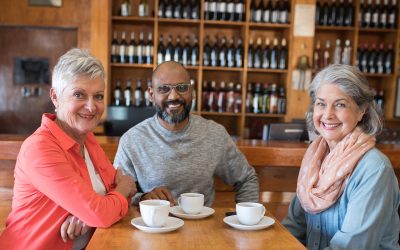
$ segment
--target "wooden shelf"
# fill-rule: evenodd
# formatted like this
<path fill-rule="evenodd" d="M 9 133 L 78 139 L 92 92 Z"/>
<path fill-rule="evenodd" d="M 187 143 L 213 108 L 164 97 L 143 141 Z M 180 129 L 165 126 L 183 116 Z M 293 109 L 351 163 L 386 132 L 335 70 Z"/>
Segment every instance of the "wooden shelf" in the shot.
<path fill-rule="evenodd" d="M 261 23 L 251 22 L 249 25 L 251 29 L 284 29 L 288 29 L 292 26 L 289 24 L 281 24 L 265 23 Z"/>
<path fill-rule="evenodd" d="M 320 31 L 318 30 L 323 31 L 323 30 L 330 31 L 353 31 L 355 29 L 354 26 L 324 26 L 320 25 L 316 26 L 316 28 L 317 31 Z"/>
<path fill-rule="evenodd" d="M 373 28 L 359 28 L 359 32 L 366 33 L 397 33 L 397 30 L 395 29 L 389 29 Z"/>
<path fill-rule="evenodd" d="M 188 70 L 199 70 L 199 66 L 183 66 Z"/>
<path fill-rule="evenodd" d="M 369 73 L 365 73 L 364 72 L 365 76 L 370 77 L 383 78 L 387 78 L 392 77 L 395 75 L 393 74 L 375 74 Z"/>
<path fill-rule="evenodd" d="M 155 66 L 152 64 L 137 64 L 121 63 L 111 63 L 111 66 L 114 67 L 118 67 L 135 68 L 147 68 L 151 69 Z"/>
<path fill-rule="evenodd" d="M 283 69 L 265 69 L 253 68 L 249 68 L 246 70 L 250 73 L 269 73 L 280 74 L 284 74 L 288 73 L 288 70 L 287 69 L 281 70 Z"/>
<path fill-rule="evenodd" d="M 160 23 L 176 24 L 183 25 L 200 24 L 200 20 L 196 19 L 184 19 L 166 18 L 159 18 L 158 21 Z"/>
<path fill-rule="evenodd" d="M 268 118 L 282 118 L 286 115 L 284 114 L 259 114 L 249 113 L 245 113 L 246 117 L 253 117 Z"/>
<path fill-rule="evenodd" d="M 240 27 L 245 26 L 245 22 L 241 22 L 227 21 L 209 20 L 204 20 L 204 25 L 207 26 L 225 26 L 236 27 Z"/>
<path fill-rule="evenodd" d="M 225 112 L 213 112 L 201 111 L 200 113 L 201 115 L 216 116 L 241 116 L 241 113 Z"/>
<path fill-rule="evenodd" d="M 239 72 L 243 71 L 243 68 L 239 68 L 235 67 L 234 68 L 226 67 L 217 67 L 207 66 L 203 66 L 203 70 L 216 71 L 239 71 Z"/>
<path fill-rule="evenodd" d="M 148 17 L 130 16 L 112 16 L 112 21 L 121 22 L 140 22 L 153 23 L 155 19 L 152 17 Z"/>

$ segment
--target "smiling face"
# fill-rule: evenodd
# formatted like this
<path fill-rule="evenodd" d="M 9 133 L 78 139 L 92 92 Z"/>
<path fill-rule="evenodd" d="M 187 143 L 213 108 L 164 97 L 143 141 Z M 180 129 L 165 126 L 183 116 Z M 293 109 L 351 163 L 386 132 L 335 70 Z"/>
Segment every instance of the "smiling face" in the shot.
<path fill-rule="evenodd" d="M 182 128 L 187 124 L 192 102 L 192 90 L 191 86 L 185 93 L 178 92 L 176 88 L 172 88 L 169 93 L 162 93 L 160 86 L 168 84 L 175 87 L 179 84 L 186 84 L 190 83 L 190 78 L 186 70 L 182 66 L 177 63 L 171 62 L 166 62 L 159 66 L 159 68 L 155 71 L 153 76 L 152 87 L 149 88 L 150 98 L 154 104 L 161 124 L 166 128 L 170 130 L 178 130 Z"/>
<path fill-rule="evenodd" d="M 65 88 L 58 97 L 53 89 L 51 89 L 50 94 L 53 103 L 57 110 L 57 122 L 65 132 L 78 142 L 83 142 L 86 134 L 94 130 L 96 126 L 97 126 L 104 111 L 104 95 L 105 85 L 104 80 L 98 77 L 93 80 L 86 76 L 78 76 L 74 82 L 67 84 Z"/>
<path fill-rule="evenodd" d="M 326 83 L 321 85 L 316 94 L 316 98 L 314 104 L 313 121 L 315 128 L 324 139 L 327 140 L 328 144 L 331 149 L 356 127 L 358 123 L 362 118 L 364 114 L 364 110 L 361 110 L 350 96 L 346 94 L 335 84 Z"/>

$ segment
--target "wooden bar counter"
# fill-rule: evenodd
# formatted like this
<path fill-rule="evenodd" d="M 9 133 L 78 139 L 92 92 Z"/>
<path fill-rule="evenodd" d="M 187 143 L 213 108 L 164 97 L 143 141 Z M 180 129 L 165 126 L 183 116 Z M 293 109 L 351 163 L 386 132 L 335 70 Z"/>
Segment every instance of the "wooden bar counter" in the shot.
<path fill-rule="evenodd" d="M 90 250 L 115 249 L 155 249 L 159 250 L 166 249 L 232 249 L 305 249 L 305 247 L 294 237 L 276 220 L 274 225 L 262 230 L 254 231 L 242 231 L 231 227 L 222 222 L 226 212 L 235 210 L 234 209 L 225 207 L 215 208 L 215 212 L 212 216 L 198 220 L 189 220 L 185 219 L 183 227 L 169 233 L 153 234 L 143 232 L 131 225 L 131 219 L 140 215 L 136 207 L 132 207 L 128 213 L 123 219 L 107 229 L 97 229 L 86 249 Z M 268 211 L 266 216 L 273 217 Z"/>

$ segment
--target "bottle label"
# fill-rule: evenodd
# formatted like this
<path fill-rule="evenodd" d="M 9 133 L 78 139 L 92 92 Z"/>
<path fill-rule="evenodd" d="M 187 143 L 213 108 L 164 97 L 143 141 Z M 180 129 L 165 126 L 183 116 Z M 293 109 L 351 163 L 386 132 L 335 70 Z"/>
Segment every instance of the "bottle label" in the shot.
<path fill-rule="evenodd" d="M 129 16 L 129 5 L 127 3 L 123 3 L 122 5 L 121 3 L 121 16 Z"/>
<path fill-rule="evenodd" d="M 235 3 L 232 2 L 228 3 L 227 8 L 227 12 L 230 13 L 234 13 L 234 4 Z"/>
<path fill-rule="evenodd" d="M 191 58 L 191 65 L 193 66 L 197 66 L 197 54 L 196 53 L 192 53 Z"/>
<path fill-rule="evenodd" d="M 235 59 L 236 63 L 237 68 L 238 67 L 242 67 L 242 57 L 239 53 L 237 54 L 236 55 L 236 61 Z"/>
<path fill-rule="evenodd" d="M 163 61 L 163 54 L 160 52 L 158 52 L 157 59 L 158 64 L 161 64 Z"/>
<path fill-rule="evenodd" d="M 165 61 L 171 61 L 171 54 L 170 53 L 166 53 L 165 57 Z"/>
<path fill-rule="evenodd" d="M 255 15 L 254 20 L 257 22 L 261 22 L 262 11 L 263 10 L 259 9 L 255 11 Z"/>
<path fill-rule="evenodd" d="M 266 22 L 270 22 L 270 10 L 268 9 L 264 11 L 263 14 L 263 21 Z"/>
<path fill-rule="evenodd" d="M 131 91 L 127 89 L 127 90 L 124 91 L 124 96 L 126 104 L 126 106 L 130 106 L 131 98 Z"/>
<path fill-rule="evenodd" d="M 132 57 L 134 54 L 134 46 L 130 45 L 128 48 L 128 53 L 129 57 Z"/>
<path fill-rule="evenodd" d="M 167 8 L 165 12 L 166 19 L 167 18 L 172 18 L 172 10 L 169 8 Z"/>
<path fill-rule="evenodd" d="M 372 16 L 372 23 L 374 24 L 378 24 L 378 17 L 379 17 L 377 12 L 375 12 Z"/>
<path fill-rule="evenodd" d="M 114 92 L 114 98 L 116 99 L 120 99 L 121 97 L 121 90 L 120 89 L 116 89 Z"/>
<path fill-rule="evenodd" d="M 138 12 L 139 16 L 143 16 L 141 17 L 145 16 L 145 8 L 144 4 L 139 4 L 139 7 Z"/>
<path fill-rule="evenodd" d="M 271 22 L 273 23 L 277 23 L 279 18 L 279 12 L 278 10 L 274 10 L 273 12 L 272 10 L 272 15 Z"/>
<path fill-rule="evenodd" d="M 159 8 L 158 11 L 158 17 L 163 17 L 163 10 Z"/>
<path fill-rule="evenodd" d="M 387 18 L 386 13 L 381 13 L 380 19 L 382 20 L 380 20 L 381 24 L 386 25 L 386 22 Z"/>
<path fill-rule="evenodd" d="M 389 24 L 394 25 L 395 23 L 395 13 L 394 15 L 393 13 L 389 15 Z"/>
<path fill-rule="evenodd" d="M 111 55 L 117 55 L 118 51 L 118 46 L 116 45 L 112 45 L 111 48 Z"/>
<path fill-rule="evenodd" d="M 208 10 L 211 11 L 216 10 L 217 4 L 216 6 L 216 2 L 211 2 L 210 1 Z"/>
<path fill-rule="evenodd" d="M 177 18 L 181 18 L 180 11 L 180 9 L 179 8 L 175 8 L 174 13 L 174 17 Z"/>
<path fill-rule="evenodd" d="M 124 57 L 125 55 L 126 50 L 125 45 L 120 45 L 120 49 L 119 53 L 121 57 Z"/>
<path fill-rule="evenodd" d="M 280 23 L 288 23 L 288 19 L 287 15 L 288 16 L 286 11 L 281 11 L 280 14 Z"/>
<path fill-rule="evenodd" d="M 138 47 L 137 45 L 137 54 L 138 56 L 142 56 L 144 51 L 143 50 L 143 46 L 139 45 Z"/>
<path fill-rule="evenodd" d="M 364 21 L 365 23 L 369 24 L 370 23 L 371 15 L 368 11 L 366 14 L 365 12 Z"/>
<path fill-rule="evenodd" d="M 219 9 L 218 9 L 221 13 L 225 13 L 226 11 L 226 2 L 220 2 L 219 5 Z"/>
<path fill-rule="evenodd" d="M 146 56 L 150 57 L 152 54 L 152 46 L 148 45 L 147 44 L 145 51 L 145 56 Z"/>
<path fill-rule="evenodd" d="M 209 3 L 210 2 L 206 1 L 204 3 L 204 12 L 208 12 L 209 10 Z"/>
<path fill-rule="evenodd" d="M 237 3 L 235 6 L 236 13 L 240 14 L 244 12 L 243 10 L 244 8 L 243 3 Z"/>

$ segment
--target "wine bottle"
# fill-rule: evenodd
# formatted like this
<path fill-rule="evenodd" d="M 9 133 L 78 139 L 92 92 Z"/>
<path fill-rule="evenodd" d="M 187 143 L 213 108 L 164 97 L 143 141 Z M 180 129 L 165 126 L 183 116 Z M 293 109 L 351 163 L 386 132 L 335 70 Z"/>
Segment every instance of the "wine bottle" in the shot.
<path fill-rule="evenodd" d="M 235 16 L 234 20 L 237 21 L 244 21 L 245 19 L 244 2 L 244 0 L 236 0 L 235 7 Z"/>
<path fill-rule="evenodd" d="M 131 80 L 127 80 L 126 85 L 124 92 L 125 105 L 126 107 L 130 107 L 132 104 L 132 93 L 131 84 Z"/>
<path fill-rule="evenodd" d="M 128 47 L 128 60 L 130 64 L 136 63 L 136 56 L 135 52 L 136 48 L 136 44 L 135 39 L 134 32 L 131 32 L 130 37 L 130 43 Z"/>
<path fill-rule="evenodd" d="M 117 80 L 116 86 L 114 90 L 114 100 L 113 104 L 116 106 L 121 106 L 122 104 L 122 98 L 121 81 L 119 80 Z"/>
<path fill-rule="evenodd" d="M 337 8 L 337 15 L 336 22 L 336 26 L 343 26 L 344 24 L 345 13 L 345 9 L 344 0 L 340 0 L 340 2 Z"/>
<path fill-rule="evenodd" d="M 322 62 L 323 58 L 320 45 L 320 40 L 317 40 L 316 43 L 315 49 L 313 54 L 313 58 L 314 62 L 313 65 L 314 70 L 318 70 L 323 67 L 323 63 Z"/>
<path fill-rule="evenodd" d="M 368 73 L 368 66 L 369 54 L 368 45 L 366 42 L 364 45 L 364 48 L 361 53 L 360 70 L 365 73 Z"/>
<path fill-rule="evenodd" d="M 315 23 L 316 27 L 318 25 L 320 25 L 320 16 L 322 11 L 320 3 L 320 1 L 316 1 L 316 8 L 315 19 Z"/>
<path fill-rule="evenodd" d="M 351 63 L 352 49 L 350 45 L 350 40 L 347 39 L 345 42 L 345 46 L 344 46 L 342 54 L 341 63 L 344 64 L 350 65 Z"/>
<path fill-rule="evenodd" d="M 271 92 L 269 96 L 270 105 L 269 106 L 269 113 L 272 114 L 276 114 L 277 112 L 278 97 L 277 90 L 277 85 L 274 83 L 271 88 Z"/>
<path fill-rule="evenodd" d="M 253 57 L 254 63 L 253 68 L 261 68 L 262 60 L 262 41 L 261 37 L 258 37 L 257 40 L 257 46 L 254 55 L 254 59 Z"/>
<path fill-rule="evenodd" d="M 388 6 L 388 0 L 384 0 L 384 3 L 382 8 L 381 8 L 379 24 L 379 28 L 387 28 L 388 23 L 387 18 L 388 20 L 388 15 L 389 11 Z"/>
<path fill-rule="evenodd" d="M 111 45 L 111 61 L 112 63 L 116 63 L 119 62 L 119 50 L 117 36 L 117 32 L 115 31 L 114 30 L 113 37 Z"/>
<path fill-rule="evenodd" d="M 279 54 L 278 49 L 278 39 L 276 38 L 274 38 L 273 43 L 273 47 L 271 52 L 270 67 L 272 69 L 277 69 L 278 67 Z"/>
<path fill-rule="evenodd" d="M 327 40 L 325 44 L 325 48 L 323 56 L 323 67 L 328 67 L 326 66 L 330 65 L 330 40 Z"/>
<path fill-rule="evenodd" d="M 226 94 L 226 112 L 234 112 L 235 108 L 235 99 L 234 84 L 233 82 L 229 82 L 228 84 L 228 88 Z"/>
<path fill-rule="evenodd" d="M 376 2 L 376 3 L 373 7 L 372 5 L 371 18 L 371 25 L 369 25 L 373 28 L 378 28 L 379 26 L 380 10 L 379 5 L 380 7 L 380 0 L 375 0 Z"/>
<path fill-rule="evenodd" d="M 146 0 L 140 0 L 139 2 L 138 11 L 138 15 L 141 17 L 147 17 L 149 15 L 148 8 L 148 1 Z"/>
<path fill-rule="evenodd" d="M 284 24 L 289 23 L 289 5 L 288 0 L 281 0 L 280 3 L 280 9 L 279 18 L 280 21 L 278 22 Z"/>
<path fill-rule="evenodd" d="M 192 48 L 191 49 L 191 64 L 192 66 L 196 66 L 198 65 L 199 57 L 199 50 L 198 37 L 196 36 L 194 36 L 194 44 Z"/>
<path fill-rule="evenodd" d="M 257 8 L 256 5 L 255 0 L 251 0 L 250 9 L 250 20 L 251 22 L 255 22 L 256 18 L 256 12 Z"/>
<path fill-rule="evenodd" d="M 211 47 L 209 43 L 209 37 L 207 34 L 205 38 L 205 43 L 203 51 L 203 65 L 206 66 L 210 66 L 211 64 Z"/>
<path fill-rule="evenodd" d="M 281 44 L 281 48 L 279 54 L 279 63 L 278 68 L 281 69 L 286 69 L 287 67 L 287 60 L 288 54 L 286 45 L 286 39 L 284 38 L 282 38 Z"/>
<path fill-rule="evenodd" d="M 261 22 L 262 20 L 262 15 L 264 7 L 264 2 L 263 0 L 259 0 L 259 3 L 255 10 L 254 15 L 255 15 L 254 18 L 254 22 Z"/>
<path fill-rule="evenodd" d="M 358 23 L 359 27 L 363 27 L 364 26 L 364 22 L 366 6 L 364 0 L 360 0 L 360 4 L 358 18 Z"/>
<path fill-rule="evenodd" d="M 253 113 L 253 96 L 252 85 L 250 82 L 247 86 L 246 101 L 245 106 L 247 114 L 248 113 Z"/>
<path fill-rule="evenodd" d="M 157 63 L 160 64 L 164 62 L 165 60 L 165 53 L 166 55 L 165 47 L 163 41 L 163 36 L 161 33 L 159 40 L 159 42 L 157 52 Z"/>
<path fill-rule="evenodd" d="M 191 17 L 191 5 L 189 1 L 191 0 L 182 0 L 182 18 L 185 19 L 190 19 Z"/>
<path fill-rule="evenodd" d="M 368 0 L 367 6 L 364 11 L 364 22 L 363 27 L 369 28 L 371 26 L 372 10 L 372 5 L 371 0 Z"/>
<path fill-rule="evenodd" d="M 209 8 L 210 4 L 210 0 L 204 0 L 204 19 L 206 20 L 210 20 L 210 12 L 209 10 L 210 6 Z"/>
<path fill-rule="evenodd" d="M 376 44 L 374 43 L 372 43 L 371 50 L 369 51 L 368 66 L 368 72 L 372 74 L 375 74 L 376 72 L 376 63 L 377 57 Z"/>
<path fill-rule="evenodd" d="M 233 35 L 230 39 L 229 46 L 227 53 L 227 66 L 233 68 L 231 67 L 235 67 L 235 50 L 234 39 Z"/>
<path fill-rule="evenodd" d="M 269 113 L 269 107 L 270 103 L 269 99 L 270 95 L 269 85 L 268 83 L 264 83 L 263 85 L 262 92 L 261 109 L 261 113 Z"/>
<path fill-rule="evenodd" d="M 223 36 L 220 48 L 219 47 L 219 52 L 218 56 L 219 60 L 219 66 L 223 67 L 227 67 L 227 52 L 228 50 L 226 44 L 226 38 L 227 37 Z"/>
<path fill-rule="evenodd" d="M 209 110 L 210 112 L 214 112 L 218 111 L 217 99 L 218 97 L 216 90 L 216 83 L 213 79 L 213 81 L 211 81 L 211 86 L 209 94 L 208 101 Z"/>
<path fill-rule="evenodd" d="M 271 17 L 271 23 L 278 23 L 280 19 L 280 11 L 278 6 L 278 2 L 276 0 L 272 8 Z"/>
<path fill-rule="evenodd" d="M 277 113 L 280 114 L 285 114 L 286 112 L 286 104 L 287 102 L 285 93 L 285 89 L 282 87 L 279 88 L 279 93 L 277 107 Z"/>
<path fill-rule="evenodd" d="M 239 83 L 235 85 L 237 86 L 236 87 L 234 93 L 234 113 L 238 113 L 241 112 L 242 104 L 241 86 Z"/>
<path fill-rule="evenodd" d="M 379 46 L 379 49 L 377 54 L 376 67 L 376 73 L 378 74 L 382 74 L 384 73 L 385 53 L 384 48 L 384 44 L 382 41 Z"/>
<path fill-rule="evenodd" d="M 234 21 L 235 15 L 235 2 L 234 4 L 233 0 L 227 0 L 226 11 L 226 20 L 229 21 Z"/>
<path fill-rule="evenodd" d="M 181 19 L 182 17 L 182 9 L 183 7 L 180 1 L 181 0 L 175 0 L 175 2 L 173 8 L 173 18 L 177 19 Z"/>
<path fill-rule="evenodd" d="M 149 32 L 148 37 L 148 39 L 146 47 L 146 54 L 145 52 L 146 58 L 146 63 L 149 64 L 153 64 L 154 50 L 154 48 L 152 36 L 152 32 Z"/>
<path fill-rule="evenodd" d="M 263 52 L 262 61 L 262 68 L 264 69 L 268 69 L 270 66 L 271 48 L 270 50 L 270 39 L 267 37 L 265 40 L 265 47 Z"/>
<path fill-rule="evenodd" d="M 127 44 L 125 34 L 125 32 L 122 32 L 122 38 L 121 42 L 119 46 L 119 62 L 122 63 L 127 63 L 128 61 L 127 48 Z"/>
<path fill-rule="evenodd" d="M 341 56 L 342 52 L 341 43 L 340 39 L 336 39 L 336 45 L 334 50 L 333 59 L 333 63 L 336 64 L 340 64 L 341 62 Z"/>
<path fill-rule="evenodd" d="M 329 15 L 330 11 L 329 6 L 326 0 L 325 0 L 323 5 L 322 8 L 322 18 L 320 18 L 320 25 L 326 26 L 327 24 L 328 26 Z"/>
<path fill-rule="evenodd" d="M 217 102 L 218 112 L 226 112 L 227 97 L 227 93 L 225 87 L 225 82 L 223 81 L 221 81 L 220 84 L 219 92 L 218 93 Z"/>
<path fill-rule="evenodd" d="M 194 20 L 200 19 L 200 5 L 199 0 L 191 0 L 192 2 L 191 11 L 192 9 L 191 15 L 191 19 L 196 19 Z"/>
<path fill-rule="evenodd" d="M 166 0 L 159 0 L 158 13 L 158 17 L 161 18 L 165 18 L 166 5 L 166 1 L 165 3 Z"/>
<path fill-rule="evenodd" d="M 182 65 L 184 66 L 188 66 L 191 58 L 191 54 L 190 39 L 189 35 L 186 35 L 185 42 L 185 44 L 182 51 Z"/>
<path fill-rule="evenodd" d="M 121 5 L 120 8 L 120 15 L 123 16 L 131 16 L 131 1 L 129 0 L 124 0 Z"/>
<path fill-rule="evenodd" d="M 209 102 L 208 103 L 209 93 L 209 88 L 208 83 L 205 79 L 203 82 L 202 91 L 202 109 L 200 110 L 205 111 L 209 111 L 209 109 L 210 109 L 208 104 Z"/>
<path fill-rule="evenodd" d="M 172 0 L 164 0 L 166 1 L 165 8 L 165 16 L 163 17 L 168 18 L 173 18 L 173 11 L 174 9 Z"/>
<path fill-rule="evenodd" d="M 235 61 L 236 67 L 243 67 L 244 48 L 243 47 L 242 43 L 242 39 L 239 37 L 237 41 L 237 46 L 235 52 Z"/>
<path fill-rule="evenodd" d="M 254 66 L 254 51 L 253 42 L 253 38 L 250 38 L 248 50 L 247 67 L 249 68 L 253 68 Z"/>
<path fill-rule="evenodd" d="M 177 35 L 176 40 L 174 51 L 173 56 L 174 54 L 173 59 L 174 61 L 182 64 L 182 48 L 180 35 Z"/>
<path fill-rule="evenodd" d="M 219 66 L 219 62 L 218 57 L 219 53 L 218 48 L 218 41 L 217 36 L 214 36 L 214 43 L 212 48 L 211 49 L 211 57 L 210 55 L 211 62 L 211 66 L 215 67 L 218 66 Z"/>
<path fill-rule="evenodd" d="M 216 20 L 217 18 L 216 14 L 215 16 L 216 6 L 217 8 L 216 4 L 216 0 L 209 0 L 208 7 L 208 17 L 210 17 L 206 20 Z"/>
<path fill-rule="evenodd" d="M 394 53 L 392 43 L 388 44 L 388 48 L 386 52 L 385 59 L 385 74 L 392 74 L 393 72 L 393 65 Z"/>
<path fill-rule="evenodd" d="M 135 101 L 135 105 L 133 106 L 137 107 L 141 107 L 143 103 L 143 98 L 141 86 L 141 80 L 137 80 L 136 84 L 136 88 L 134 94 Z"/>
<path fill-rule="evenodd" d="M 336 0 L 332 0 L 332 2 L 330 8 L 330 14 L 328 20 L 328 25 L 330 26 L 334 26 L 336 24 L 337 14 L 338 14 L 337 11 L 338 11 L 337 8 Z"/>
<path fill-rule="evenodd" d="M 392 0 L 392 3 L 390 9 L 388 20 L 388 28 L 393 29 L 394 29 L 398 26 L 396 25 L 397 15 L 397 0 Z"/>
<path fill-rule="evenodd" d="M 170 35 L 169 34 L 167 42 L 168 41 L 165 54 L 165 61 L 169 61 L 173 60 L 174 50 L 174 48 L 172 44 L 172 36 Z"/>
<path fill-rule="evenodd" d="M 218 0 L 217 5 L 218 12 L 217 13 L 217 20 L 226 20 L 226 4 L 225 0 Z"/>
<path fill-rule="evenodd" d="M 380 90 L 376 96 L 375 99 L 377 105 L 381 111 L 382 112 L 384 112 L 384 105 L 385 101 L 384 98 L 384 94 L 383 90 Z"/>
<path fill-rule="evenodd" d="M 353 26 L 354 22 L 354 8 L 352 2 L 352 0 L 348 0 L 346 3 L 345 7 L 344 21 L 344 25 L 347 26 Z"/>
<path fill-rule="evenodd" d="M 262 97 L 261 88 L 261 84 L 257 82 L 255 86 L 255 88 L 253 98 L 253 113 L 262 113 L 262 106 L 261 108 L 262 102 Z"/>
<path fill-rule="evenodd" d="M 145 47 L 146 45 L 144 41 L 144 36 L 143 32 L 140 32 L 139 35 L 139 42 L 137 46 L 137 56 L 138 58 L 137 63 L 140 64 L 144 64 L 145 62 Z"/>
<path fill-rule="evenodd" d="M 273 0 L 266 0 L 268 1 L 266 6 L 265 7 L 263 11 L 263 19 L 262 17 L 263 22 L 267 23 L 271 22 L 271 18 L 272 6 L 271 1 Z"/>

